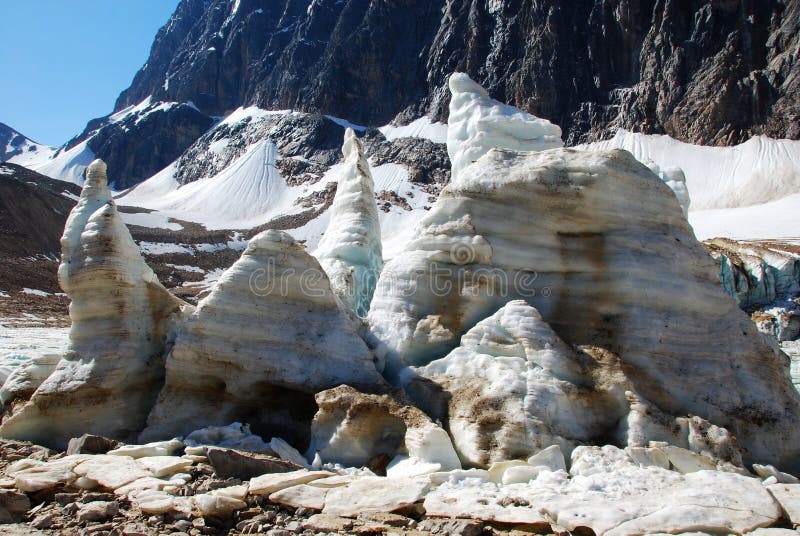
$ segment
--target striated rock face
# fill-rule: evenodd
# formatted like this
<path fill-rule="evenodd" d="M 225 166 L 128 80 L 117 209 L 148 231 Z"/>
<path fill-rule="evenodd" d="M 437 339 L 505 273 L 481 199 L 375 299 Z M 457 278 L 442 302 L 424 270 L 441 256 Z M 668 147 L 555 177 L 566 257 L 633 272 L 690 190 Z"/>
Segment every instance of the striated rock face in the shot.
<path fill-rule="evenodd" d="M 0 435 L 63 448 L 69 439 L 87 432 L 119 439 L 129 439 L 141 430 L 163 379 L 164 372 L 163 355 L 170 342 L 172 329 L 188 306 L 165 290 L 142 258 L 124 223 L 117 212 L 107 185 L 105 163 L 96 160 L 89 168 L 80 200 L 68 219 L 62 240 L 62 260 L 59 270 L 60 284 L 71 299 L 70 313 L 72 325 L 68 350 L 51 375 L 39 386 L 28 403 L 20 407 L 0 425 Z"/>
<path fill-rule="evenodd" d="M 314 254 L 327 274 L 334 292 L 351 309 L 362 318 L 367 314 L 377 280 L 383 266 L 380 225 L 375 201 L 374 184 L 361 142 L 357 139 L 353 130 L 347 128 L 342 151 L 344 155 L 343 169 L 339 174 L 336 193 L 330 211 L 330 223 Z"/>
<path fill-rule="evenodd" d="M 373 356 L 357 333 L 357 325 L 340 306 L 320 265 L 289 235 L 280 231 L 265 231 L 253 237 L 239 260 L 225 272 L 209 296 L 202 300 L 178 335 L 167 361 L 166 383 L 148 420 L 143 438 L 163 438 L 181 435 L 208 425 L 225 425 L 237 421 L 250 424 L 255 433 L 264 437 L 280 436 L 299 446 L 308 442 L 308 426 L 316 410 L 313 394 L 344 383 L 356 386 L 383 385 L 383 380 L 375 367 Z"/>
<path fill-rule="evenodd" d="M 515 107 L 504 104 L 489 97 L 486 90 L 463 73 L 455 73 L 450 76 L 448 83 L 451 95 L 448 125 L 447 143 L 448 153 L 451 163 L 451 177 L 455 180 L 463 169 L 471 164 L 495 147 L 502 147 L 515 150 L 526 150 L 535 151 L 563 147 L 560 128 L 546 120 L 535 117 Z"/>
<path fill-rule="evenodd" d="M 520 0 L 452 0 L 368 2 L 353 0 L 278 1 L 254 0 L 183 0 L 156 38 L 148 61 L 116 103 L 116 111 L 138 103 L 152 94 L 155 100 L 194 102 L 206 113 L 221 116 L 242 105 L 321 111 L 368 125 L 383 125 L 399 113 L 408 120 L 428 114 L 437 120 L 447 119 L 447 78 L 452 71 L 465 71 L 498 98 L 563 126 L 568 144 L 606 137 L 616 127 L 668 134 L 683 141 L 707 144 L 733 144 L 760 132 L 776 138 L 800 136 L 796 52 L 800 19 L 800 4 L 795 0 L 766 0 L 759 2 L 624 0 L 612 3 L 602 0 L 539 0 L 533 3 Z"/>
<path fill-rule="evenodd" d="M 568 150 L 550 150 L 535 154 L 493 149 L 451 183 L 415 231 L 416 238 L 386 266 L 377 287 L 369 316 L 374 337 L 383 345 L 389 375 L 406 365 L 426 365 L 456 347 L 464 333 L 512 299 L 523 299 L 533 306 L 566 344 L 596 347 L 618 356 L 638 395 L 667 415 L 696 415 L 733 432 L 754 460 L 763 457 L 785 465 L 797 464 L 792 444 L 800 414 L 800 399 L 790 383 L 784 356 L 770 347 L 736 305 L 720 288 L 714 263 L 695 238 L 673 194 L 663 182 L 625 151 L 584 153 Z"/>

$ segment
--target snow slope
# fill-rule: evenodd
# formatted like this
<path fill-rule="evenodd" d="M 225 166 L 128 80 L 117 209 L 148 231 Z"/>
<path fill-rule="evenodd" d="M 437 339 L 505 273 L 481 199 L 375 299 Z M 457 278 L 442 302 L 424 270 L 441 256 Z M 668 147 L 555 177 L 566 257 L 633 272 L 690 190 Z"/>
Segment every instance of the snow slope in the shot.
<path fill-rule="evenodd" d="M 591 150 L 617 148 L 628 150 L 640 161 L 652 160 L 662 168 L 679 167 L 684 171 L 691 201 L 691 211 L 742 207 L 766 203 L 800 192 L 800 141 L 786 140 L 775 140 L 767 137 L 757 136 L 740 145 L 729 147 L 710 147 L 687 144 L 663 135 L 647 135 L 621 130 L 610 140 L 583 145 L 575 148 Z"/>
<path fill-rule="evenodd" d="M 406 125 L 400 126 L 396 126 L 391 124 L 377 128 L 388 140 L 392 140 L 404 137 L 411 137 L 427 139 L 435 143 L 447 143 L 448 124 L 437 122 L 432 122 L 429 117 L 424 116 Z"/>
<path fill-rule="evenodd" d="M 55 152 L 55 148 L 37 143 L 7 125 L 0 123 L 0 162 L 9 161 L 28 167 L 25 162 L 34 161 L 43 157 L 43 155 L 50 156 Z"/>

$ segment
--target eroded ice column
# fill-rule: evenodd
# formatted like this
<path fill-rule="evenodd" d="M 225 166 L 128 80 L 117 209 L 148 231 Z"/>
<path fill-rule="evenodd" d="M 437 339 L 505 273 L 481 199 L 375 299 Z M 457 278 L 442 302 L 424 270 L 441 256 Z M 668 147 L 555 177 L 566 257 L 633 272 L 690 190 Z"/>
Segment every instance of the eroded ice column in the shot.
<path fill-rule="evenodd" d="M 361 143 L 349 127 L 346 131 L 342 150 L 344 154 L 343 168 L 339 176 L 336 194 L 330 210 L 331 218 L 327 229 L 314 254 L 328 275 L 333 291 L 354 311 L 363 318 L 367 314 L 377 280 L 383 266 L 380 226 L 374 191 L 374 185 L 369 166 Z"/>
<path fill-rule="evenodd" d="M 448 81 L 451 94 L 448 124 L 447 148 L 451 163 L 451 176 L 453 181 L 457 180 L 462 170 L 488 152 L 491 148 L 503 148 L 524 151 L 538 151 L 555 148 L 563 147 L 560 127 L 545 119 L 539 118 L 512 106 L 497 101 L 488 96 L 488 92 L 464 73 L 453 73 Z"/>
<path fill-rule="evenodd" d="M 71 299 L 70 314 L 72 321 L 67 352 L 50 375 L 38 388 L 26 404 L 15 407 L 12 415 L 0 427 L 0 436 L 27 440 L 53 447 L 64 447 L 69 439 L 85 433 L 93 433 L 124 440 L 134 438 L 141 431 L 164 376 L 164 354 L 174 327 L 189 306 L 169 293 L 159 282 L 144 260 L 116 208 L 107 185 L 106 165 L 97 159 L 89 166 L 81 198 L 68 219 L 62 240 L 62 260 L 59 270 L 59 283 Z"/>
<path fill-rule="evenodd" d="M 211 425 L 220 426 L 236 422 L 249 423 L 255 433 L 264 437 L 280 436 L 302 450 L 307 446 L 311 420 L 316 410 L 314 393 L 344 384 L 366 388 L 385 385 L 375 366 L 373 356 L 357 332 L 361 325 L 343 310 L 318 262 L 288 234 L 270 229 L 253 237 L 239 260 L 223 274 L 211 293 L 203 299 L 179 333 L 166 364 L 166 381 L 142 438 L 147 440 L 174 437 Z"/>

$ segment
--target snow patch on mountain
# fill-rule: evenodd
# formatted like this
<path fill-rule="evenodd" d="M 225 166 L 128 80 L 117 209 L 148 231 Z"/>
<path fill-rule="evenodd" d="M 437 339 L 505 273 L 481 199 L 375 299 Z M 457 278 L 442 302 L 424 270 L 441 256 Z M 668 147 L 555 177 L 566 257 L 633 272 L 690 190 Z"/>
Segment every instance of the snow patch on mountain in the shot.
<path fill-rule="evenodd" d="M 427 139 L 435 143 L 447 143 L 448 126 L 446 123 L 434 122 L 428 116 L 423 116 L 406 125 L 398 126 L 390 124 L 377 128 L 389 141 L 405 137 L 411 137 Z"/>
<path fill-rule="evenodd" d="M 49 177 L 80 185 L 84 183 L 84 174 L 86 169 L 96 157 L 94 153 L 88 146 L 88 140 L 82 142 L 68 150 L 60 150 L 49 155 L 44 153 L 34 160 L 29 161 L 26 167 Z M 15 163 L 26 165 L 16 159 L 11 159 Z"/>
<path fill-rule="evenodd" d="M 49 155 L 55 152 L 55 148 L 40 144 L 28 138 L 14 129 L 0 122 L 0 162 L 9 161 L 25 166 L 25 162 L 35 160 L 45 154 Z"/>

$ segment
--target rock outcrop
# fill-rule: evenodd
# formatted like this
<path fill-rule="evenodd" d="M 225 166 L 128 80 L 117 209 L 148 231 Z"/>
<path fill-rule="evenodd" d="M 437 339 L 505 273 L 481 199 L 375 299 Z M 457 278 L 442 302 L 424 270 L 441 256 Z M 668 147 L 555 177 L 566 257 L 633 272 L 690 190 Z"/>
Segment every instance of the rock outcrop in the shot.
<path fill-rule="evenodd" d="M 385 383 L 375 367 L 373 356 L 358 334 L 358 323 L 343 310 L 318 262 L 285 232 L 269 230 L 254 236 L 239 260 L 225 272 L 209 296 L 203 299 L 181 330 L 167 359 L 165 385 L 149 418 L 143 438 L 163 438 L 181 435 L 208 425 L 227 425 L 235 421 L 250 424 L 254 432 L 263 437 L 279 436 L 302 448 L 307 447 L 309 426 L 316 409 L 314 393 L 343 384 L 368 387 Z"/>
<path fill-rule="evenodd" d="M 750 459 L 765 459 L 784 466 L 796 465 L 795 438 L 800 411 L 800 399 L 789 380 L 785 356 L 770 347 L 732 300 L 719 287 L 715 265 L 695 238 L 669 187 L 625 151 L 583 153 L 564 149 L 528 153 L 495 149 L 467 168 L 445 190 L 415 231 L 416 238 L 383 269 L 388 276 L 379 280 L 369 316 L 373 334 L 382 346 L 390 376 L 406 365 L 425 365 L 455 349 L 464 333 L 512 299 L 522 299 L 534 306 L 560 339 L 573 346 L 591 346 L 616 355 L 639 396 L 667 415 L 695 415 L 729 430 L 749 452 Z"/>
<path fill-rule="evenodd" d="M 563 147 L 560 128 L 546 120 L 538 118 L 521 110 L 490 98 L 486 90 L 463 73 L 453 73 L 449 78 L 449 88 L 451 95 L 448 124 L 447 143 L 448 153 L 451 163 L 451 179 L 456 180 L 462 170 L 495 147 L 502 147 L 510 149 L 535 151 Z"/>
<path fill-rule="evenodd" d="M 80 200 L 69 216 L 62 238 L 62 260 L 59 270 L 59 282 L 72 301 L 70 308 L 72 323 L 68 350 L 54 371 L 36 390 L 27 404 L 19 407 L 0 425 L 0 436 L 29 440 L 50 446 L 65 447 L 69 439 L 87 432 L 119 439 L 130 439 L 141 430 L 164 377 L 164 353 L 171 341 L 172 329 L 188 307 L 164 288 L 146 264 L 117 211 L 107 185 L 105 163 L 96 160 L 89 168 Z"/>
<path fill-rule="evenodd" d="M 341 171 L 338 176 L 336 194 L 330 209 L 330 223 L 314 254 L 327 274 L 334 293 L 361 318 L 366 316 L 383 263 L 379 217 L 375 199 L 374 184 L 362 145 L 351 128 L 347 128 L 342 149 L 344 160 Z"/>

